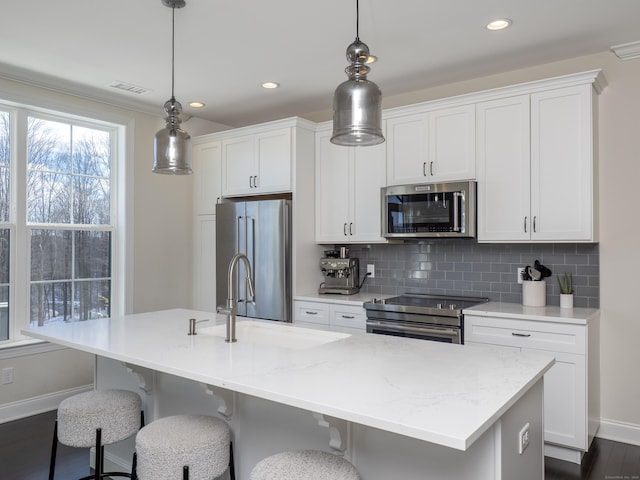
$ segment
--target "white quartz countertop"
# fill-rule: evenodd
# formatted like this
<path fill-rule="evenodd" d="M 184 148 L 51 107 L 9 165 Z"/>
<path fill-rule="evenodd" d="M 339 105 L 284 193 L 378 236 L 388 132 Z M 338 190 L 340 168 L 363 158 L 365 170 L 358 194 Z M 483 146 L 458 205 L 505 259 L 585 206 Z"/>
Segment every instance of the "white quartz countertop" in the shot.
<path fill-rule="evenodd" d="M 563 323 L 581 325 L 586 325 L 591 321 L 598 318 L 601 310 L 592 308 L 561 308 L 557 306 L 533 307 L 525 306 L 514 303 L 489 302 L 463 310 L 465 315 L 472 315 L 497 318 L 505 318 L 546 322 Z"/>
<path fill-rule="evenodd" d="M 300 295 L 295 295 L 294 300 L 300 301 L 321 302 L 348 305 L 354 305 L 363 306 L 363 303 L 369 301 L 373 298 L 380 299 L 388 298 L 394 295 L 373 294 L 365 293 L 358 293 L 349 295 L 333 294 L 307 293 Z"/>
<path fill-rule="evenodd" d="M 224 317 L 209 313 L 180 309 L 162 311 L 69 323 L 57 323 L 23 330 L 23 334 L 116 360 L 193 380 L 460 450 L 465 450 L 495 423 L 554 363 L 553 357 L 545 353 L 525 353 L 361 333 L 355 333 L 338 340 L 314 347 L 299 349 L 256 343 L 238 336 L 238 343 L 229 344 L 221 337 L 203 334 L 209 325 L 224 324 Z M 198 324 L 199 335 L 187 336 L 189 318 L 206 319 L 211 321 Z M 288 324 L 277 324 L 279 328 L 302 328 Z M 319 335 L 327 333 L 311 330 Z"/>

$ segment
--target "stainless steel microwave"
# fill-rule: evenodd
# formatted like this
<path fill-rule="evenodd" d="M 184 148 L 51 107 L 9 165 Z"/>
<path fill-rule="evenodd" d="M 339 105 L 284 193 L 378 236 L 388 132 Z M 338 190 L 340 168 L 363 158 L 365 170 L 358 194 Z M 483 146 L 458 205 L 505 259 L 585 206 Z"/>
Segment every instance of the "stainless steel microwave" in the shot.
<path fill-rule="evenodd" d="M 455 237 L 462 238 L 472 238 L 476 236 L 476 182 L 472 181 L 382 187 L 381 191 L 382 207 L 382 236 L 388 238 Z"/>

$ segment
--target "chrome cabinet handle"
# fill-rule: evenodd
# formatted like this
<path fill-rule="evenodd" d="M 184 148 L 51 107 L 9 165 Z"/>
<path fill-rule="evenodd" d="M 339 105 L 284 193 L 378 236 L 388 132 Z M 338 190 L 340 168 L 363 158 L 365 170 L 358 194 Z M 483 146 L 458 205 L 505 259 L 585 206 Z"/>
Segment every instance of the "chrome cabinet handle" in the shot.
<path fill-rule="evenodd" d="M 353 223 L 350 223 L 349 226 L 349 235 L 353 235 L 352 230 Z"/>
<path fill-rule="evenodd" d="M 311 315 L 317 315 L 318 313 L 319 312 L 311 311 L 305 311 L 306 314 Z"/>
<path fill-rule="evenodd" d="M 356 317 L 354 316 L 346 315 L 342 315 L 340 316 L 344 319 L 353 319 Z"/>
<path fill-rule="evenodd" d="M 524 233 L 527 233 L 527 218 L 529 217 L 525 216 L 524 219 Z"/>
<path fill-rule="evenodd" d="M 423 176 L 427 176 L 426 169 L 426 162 L 423 162 Z"/>
<path fill-rule="evenodd" d="M 343 225 L 343 232 L 344 236 L 347 236 L 347 230 L 346 232 L 347 225 L 346 221 Z"/>
<path fill-rule="evenodd" d="M 434 175 L 433 170 L 433 163 L 435 162 L 431 161 L 430 164 L 430 175 L 432 176 Z"/>
<path fill-rule="evenodd" d="M 257 175 L 253 177 L 254 179 L 254 186 L 255 188 L 259 188 L 258 176 Z"/>
<path fill-rule="evenodd" d="M 537 216 L 534 216 L 533 219 L 533 231 L 535 234 L 536 230 L 536 222 Z"/>
<path fill-rule="evenodd" d="M 530 337 L 531 335 L 532 334 L 527 334 L 512 332 L 512 336 L 521 337 Z"/>

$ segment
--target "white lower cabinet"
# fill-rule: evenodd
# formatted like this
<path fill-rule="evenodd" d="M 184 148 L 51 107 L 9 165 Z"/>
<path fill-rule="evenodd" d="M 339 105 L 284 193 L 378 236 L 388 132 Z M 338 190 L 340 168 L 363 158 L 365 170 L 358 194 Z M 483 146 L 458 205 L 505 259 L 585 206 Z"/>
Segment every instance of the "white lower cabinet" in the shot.
<path fill-rule="evenodd" d="M 544 426 L 545 454 L 579 463 L 583 453 L 587 451 L 598 427 L 599 409 L 599 336 L 598 319 L 586 324 L 569 324 L 558 321 L 542 321 L 469 315 L 464 316 L 465 326 L 465 345 L 485 345 L 522 351 L 546 351 L 555 357 L 556 363 L 544 376 Z"/>
<path fill-rule="evenodd" d="M 318 327 L 335 331 L 351 332 L 355 330 L 364 332 L 366 329 L 366 310 L 360 305 L 346 305 L 342 303 L 333 303 L 321 301 L 316 302 L 296 300 L 294 303 L 294 324 L 312 324 Z"/>

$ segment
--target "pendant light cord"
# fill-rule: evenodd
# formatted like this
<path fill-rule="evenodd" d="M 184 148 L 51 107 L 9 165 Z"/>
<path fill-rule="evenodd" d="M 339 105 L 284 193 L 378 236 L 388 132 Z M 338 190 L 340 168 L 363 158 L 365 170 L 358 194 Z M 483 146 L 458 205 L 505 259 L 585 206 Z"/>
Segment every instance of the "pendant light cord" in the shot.
<path fill-rule="evenodd" d="M 359 0 L 356 0 L 356 41 L 359 41 Z"/>
<path fill-rule="evenodd" d="M 171 97 L 172 101 L 175 101 L 174 89 L 175 63 L 175 3 L 172 7 L 172 51 L 171 68 L 172 72 L 171 77 Z"/>

